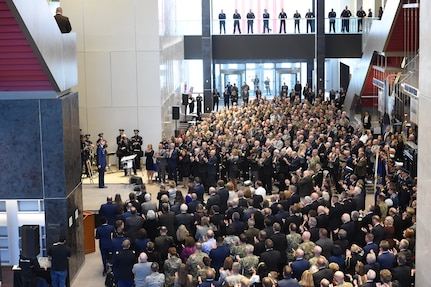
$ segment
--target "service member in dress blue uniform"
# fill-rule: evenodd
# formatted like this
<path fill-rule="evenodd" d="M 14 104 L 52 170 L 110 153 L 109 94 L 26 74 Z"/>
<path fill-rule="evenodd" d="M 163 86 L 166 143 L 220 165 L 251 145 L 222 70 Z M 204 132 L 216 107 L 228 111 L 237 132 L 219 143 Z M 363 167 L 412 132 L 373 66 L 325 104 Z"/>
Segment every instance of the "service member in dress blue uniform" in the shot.
<path fill-rule="evenodd" d="M 122 245 L 123 249 L 121 251 L 117 251 L 114 257 L 112 262 L 113 266 L 114 275 L 117 280 L 119 287 L 130 287 L 134 286 L 134 275 L 132 272 L 133 265 L 135 264 L 136 259 L 134 251 L 130 249 L 130 244 L 131 244 L 129 240 L 125 240 Z"/>
<path fill-rule="evenodd" d="M 263 18 L 264 19 L 263 22 L 263 32 L 264 34 L 266 30 L 268 34 L 269 32 L 270 34 L 271 29 L 269 27 L 269 21 L 270 15 L 267 10 L 268 9 L 264 9 Z"/>
<path fill-rule="evenodd" d="M 239 20 L 241 19 L 241 15 L 238 13 L 237 9 L 235 9 L 235 13 L 233 15 L 234 23 L 234 27 L 233 34 L 235 34 L 237 27 L 238 29 L 239 34 L 241 34 L 240 22 Z"/>
<path fill-rule="evenodd" d="M 112 238 L 114 234 L 114 226 L 108 224 L 106 217 L 102 216 L 101 216 L 100 220 L 101 224 L 96 230 L 96 234 L 95 239 L 99 239 L 99 243 L 100 253 L 102 258 L 103 268 L 103 276 L 105 276 L 107 272 L 107 262 L 110 251 L 111 253 L 112 247 Z"/>
<path fill-rule="evenodd" d="M 140 130 L 136 129 L 134 131 L 134 135 L 135 136 L 131 137 L 131 147 L 133 154 L 136 154 L 136 156 L 133 163 L 133 170 L 135 176 L 137 173 L 137 169 L 141 170 L 141 158 L 143 155 L 142 147 L 143 141 L 142 137 L 139 135 L 139 131 Z"/>
<path fill-rule="evenodd" d="M 100 139 L 97 149 L 97 164 L 99 176 L 99 188 L 106 188 L 104 181 L 104 177 L 106 165 L 106 150 L 104 146 L 106 142 L 102 139 L 101 141 Z"/>
<path fill-rule="evenodd" d="M 286 33 L 286 23 L 287 15 L 284 11 L 284 8 L 282 8 L 281 12 L 279 14 L 280 24 L 279 33 L 281 33 L 283 28 L 283 32 Z"/>
<path fill-rule="evenodd" d="M 255 16 L 255 15 L 250 8 L 249 13 L 247 13 L 247 32 L 249 35 L 250 31 L 252 35 L 253 33 L 253 27 Z"/>
<path fill-rule="evenodd" d="M 219 21 L 220 29 L 220 34 L 222 34 L 222 28 L 224 32 L 224 34 L 226 34 L 225 23 L 226 18 L 226 14 L 225 14 L 222 9 L 221 12 L 220 12 L 218 17 Z"/>

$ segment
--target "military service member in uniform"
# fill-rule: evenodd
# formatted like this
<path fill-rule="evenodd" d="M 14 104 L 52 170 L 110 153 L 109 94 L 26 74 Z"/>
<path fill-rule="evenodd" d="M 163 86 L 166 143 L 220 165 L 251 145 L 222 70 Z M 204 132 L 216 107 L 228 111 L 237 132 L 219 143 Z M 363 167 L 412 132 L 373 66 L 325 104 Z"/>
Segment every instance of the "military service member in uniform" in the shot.
<path fill-rule="evenodd" d="M 143 139 L 142 138 L 139 134 L 139 130 L 135 128 L 134 132 L 134 136 L 131 139 L 131 149 L 133 153 L 137 155 L 134 159 L 133 166 L 133 170 L 135 176 L 137 173 L 137 169 L 141 170 L 141 158 L 143 155 L 142 147 L 143 143 Z"/>
<path fill-rule="evenodd" d="M 116 252 L 112 260 L 114 275 L 118 283 L 118 287 L 132 287 L 134 284 L 134 275 L 132 269 L 134 265 L 136 260 L 135 253 L 133 250 L 130 250 L 130 242 L 127 238 L 122 244 L 123 250 Z"/>
<path fill-rule="evenodd" d="M 156 262 L 153 262 L 151 266 L 151 269 L 152 273 L 148 276 L 146 278 L 144 282 L 144 287 L 163 287 L 165 283 L 165 275 L 158 272 L 159 266 L 160 265 Z"/>
<path fill-rule="evenodd" d="M 164 265 L 164 271 L 166 279 L 166 287 L 170 287 L 174 286 L 175 276 L 175 274 L 178 270 L 182 262 L 177 253 L 177 251 L 175 247 L 170 247 L 168 251 L 168 259 L 165 260 Z"/>

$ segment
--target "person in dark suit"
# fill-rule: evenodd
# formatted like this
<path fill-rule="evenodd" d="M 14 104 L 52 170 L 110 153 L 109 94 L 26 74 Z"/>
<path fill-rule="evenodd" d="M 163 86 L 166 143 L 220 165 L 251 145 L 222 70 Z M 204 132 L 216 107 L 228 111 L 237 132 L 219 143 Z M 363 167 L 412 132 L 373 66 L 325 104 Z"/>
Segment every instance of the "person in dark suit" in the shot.
<path fill-rule="evenodd" d="M 210 266 L 216 270 L 219 270 L 223 265 L 225 258 L 229 257 L 230 255 L 230 251 L 229 247 L 224 245 L 223 241 L 223 237 L 217 237 L 216 241 L 217 243 L 217 247 L 210 250 L 209 257 L 211 258 L 211 262 Z"/>
<path fill-rule="evenodd" d="M 177 214 L 175 217 L 175 224 L 176 230 L 180 225 L 184 225 L 190 233 L 192 231 L 192 227 L 194 220 L 192 215 L 188 213 L 187 214 L 188 206 L 185 204 L 181 204 L 180 209 L 180 214 Z"/>
<path fill-rule="evenodd" d="M 279 33 L 283 32 L 282 31 L 282 29 L 285 34 L 286 32 L 286 23 L 287 15 L 284 10 L 284 8 L 282 8 L 280 13 L 279 14 L 278 19 L 279 17 L 280 21 Z"/>
<path fill-rule="evenodd" d="M 210 210 L 211 207 L 216 205 L 219 206 L 220 206 L 220 197 L 217 193 L 216 189 L 214 187 L 210 187 L 209 190 L 210 197 L 208 199 L 206 205 L 206 209 L 209 210 Z"/>
<path fill-rule="evenodd" d="M 122 245 L 123 249 L 121 251 L 117 251 L 112 261 L 114 274 L 119 286 L 132 287 L 134 283 L 134 274 L 132 273 L 132 269 L 135 263 L 136 259 L 134 251 L 130 249 L 130 244 L 131 244 L 129 240 L 125 240 Z"/>
<path fill-rule="evenodd" d="M 220 212 L 223 213 L 227 210 L 227 203 L 229 196 L 229 192 L 225 186 L 225 182 L 222 180 L 218 180 L 217 184 L 218 188 L 217 193 L 220 197 Z"/>
<path fill-rule="evenodd" d="M 95 238 L 100 240 L 99 241 L 99 247 L 103 265 L 103 276 L 105 276 L 107 272 L 107 260 L 109 255 L 109 251 L 110 253 L 112 249 L 112 239 L 115 229 L 114 231 L 114 226 L 108 224 L 107 221 L 106 217 L 102 216 L 101 216 L 100 220 L 101 224 L 96 230 L 96 234 Z"/>
<path fill-rule="evenodd" d="M 289 265 L 285 265 L 283 269 L 283 279 L 279 281 L 277 286 L 282 287 L 296 287 L 300 286 L 297 280 L 293 278 L 291 278 L 292 274 L 292 270 L 290 266 Z"/>
<path fill-rule="evenodd" d="M 160 229 L 160 236 L 156 237 L 155 242 L 154 241 L 156 251 L 160 254 L 160 258 L 163 262 L 167 259 L 168 255 L 168 249 L 175 246 L 175 243 L 173 237 L 168 235 L 167 234 L 168 228 L 167 230 L 166 226 L 161 226 Z"/>
<path fill-rule="evenodd" d="M 370 269 L 366 274 L 367 278 L 366 282 L 365 282 L 360 286 L 363 287 L 376 287 L 376 283 L 374 281 L 376 277 L 376 272 L 374 270 Z"/>
<path fill-rule="evenodd" d="M 214 149 L 210 151 L 208 160 L 207 164 L 208 170 L 208 178 L 210 187 L 216 187 L 218 164 L 218 160 L 216 154 L 216 150 Z"/>
<path fill-rule="evenodd" d="M 115 222 L 117 218 L 118 207 L 114 202 L 113 204 L 113 200 L 112 196 L 108 196 L 107 199 L 107 203 L 101 205 L 99 212 L 100 215 L 105 217 L 106 218 L 109 225 L 115 226 Z"/>
<path fill-rule="evenodd" d="M 329 258 L 331 255 L 332 249 L 334 245 L 333 241 L 328 237 L 328 232 L 326 229 L 322 228 L 320 228 L 319 231 L 319 240 L 318 240 L 314 243 L 322 248 L 322 253 L 321 253 L 325 258 Z"/>
<path fill-rule="evenodd" d="M 332 281 L 333 277 L 333 271 L 325 266 L 325 259 L 321 257 L 320 256 L 317 260 L 317 265 L 318 271 L 314 273 L 313 274 L 313 279 L 315 287 L 321 286 L 320 285 L 320 281 L 321 283 L 322 279 L 326 279 L 330 281 Z"/>
<path fill-rule="evenodd" d="M 388 241 L 383 239 L 380 243 L 379 248 L 380 246 L 380 252 L 377 258 L 377 261 L 380 265 L 382 270 L 385 269 L 391 269 L 393 266 L 395 262 L 395 256 L 392 252 L 388 251 L 390 250 L 390 246 Z"/>
<path fill-rule="evenodd" d="M 406 266 L 406 259 L 404 255 L 398 255 L 397 261 L 398 265 L 398 266 L 392 269 L 392 279 L 394 280 L 398 280 L 399 284 L 399 286 L 404 287 L 410 287 L 412 279 L 411 274 L 411 268 L 408 266 Z"/>
<path fill-rule="evenodd" d="M 194 190 L 194 194 L 195 192 L 197 196 L 197 200 L 201 201 L 199 202 L 204 202 L 204 198 L 205 188 L 203 184 L 201 184 L 201 179 L 199 177 L 195 177 L 194 179 L 195 185 Z"/>
<path fill-rule="evenodd" d="M 273 233 L 270 238 L 273 242 L 274 246 L 274 250 L 278 250 L 280 253 L 282 262 L 287 262 L 287 257 L 286 253 L 287 245 L 286 235 L 283 233 L 281 233 L 281 225 L 278 223 L 274 223 L 273 226 Z"/>
<path fill-rule="evenodd" d="M 54 17 L 56 21 L 61 32 L 62 33 L 70 33 L 72 29 L 71 24 L 68 17 L 62 15 L 63 11 L 61 7 L 57 7 L 56 11 L 56 15 Z"/>
<path fill-rule="evenodd" d="M 175 213 L 169 210 L 169 204 L 167 203 L 163 203 L 162 206 L 162 213 L 163 214 L 159 215 L 158 223 L 159 221 L 159 226 L 164 226 L 167 228 L 168 232 L 169 235 L 174 236 L 176 232 L 175 227 Z"/>
<path fill-rule="evenodd" d="M 218 17 L 219 21 L 220 30 L 220 34 L 222 34 L 222 29 L 224 32 L 224 34 L 226 34 L 225 23 L 226 19 L 226 15 L 223 11 L 222 9 L 221 12 L 220 12 Z"/>
<path fill-rule="evenodd" d="M 372 250 L 374 254 L 378 254 L 378 245 L 373 242 L 374 238 L 374 236 L 372 233 L 368 233 L 365 235 L 365 239 L 366 245 L 362 248 L 363 250 L 363 260 L 365 264 L 365 261 L 366 257 L 371 251 Z"/>
<path fill-rule="evenodd" d="M 202 287 L 221 287 L 222 285 L 222 283 L 218 281 L 215 280 L 215 275 L 214 270 L 211 269 L 213 268 L 208 268 L 205 273 L 205 276 L 206 280 L 202 282 L 197 286 Z"/>
<path fill-rule="evenodd" d="M 235 9 L 235 13 L 233 14 L 234 24 L 234 28 L 233 33 L 234 35 L 237 29 L 238 29 L 239 34 L 241 34 L 240 22 L 239 20 L 241 19 L 241 15 L 238 13 L 237 9 Z"/>
<path fill-rule="evenodd" d="M 125 221 L 125 229 L 124 229 L 126 234 L 130 239 L 133 244 L 135 240 L 140 229 L 143 226 L 144 220 L 138 213 L 136 208 L 132 206 L 130 209 L 131 215 L 132 216 L 127 217 Z"/>
<path fill-rule="evenodd" d="M 104 146 L 106 142 L 102 139 L 101 141 L 100 139 L 97 149 L 97 164 L 99 176 L 99 188 L 106 188 L 104 181 L 104 177 L 106 165 L 106 151 Z"/>
<path fill-rule="evenodd" d="M 309 261 L 304 259 L 304 252 L 302 249 L 298 248 L 295 253 L 296 260 L 291 263 L 292 273 L 293 271 L 293 277 L 300 281 L 302 274 L 302 273 L 310 268 L 310 264 Z"/>
<path fill-rule="evenodd" d="M 177 168 L 179 155 L 178 151 L 175 147 L 175 143 L 171 143 L 167 152 L 167 163 L 168 179 L 173 180 L 174 180 L 177 185 Z"/>
<path fill-rule="evenodd" d="M 273 246 L 274 246 L 273 242 L 270 238 L 265 240 L 265 245 L 266 251 L 261 254 L 260 257 L 260 262 L 264 262 L 267 267 L 268 271 L 274 271 L 279 272 L 280 267 L 282 263 L 281 259 L 281 255 L 279 251 L 277 250 L 273 250 Z"/>

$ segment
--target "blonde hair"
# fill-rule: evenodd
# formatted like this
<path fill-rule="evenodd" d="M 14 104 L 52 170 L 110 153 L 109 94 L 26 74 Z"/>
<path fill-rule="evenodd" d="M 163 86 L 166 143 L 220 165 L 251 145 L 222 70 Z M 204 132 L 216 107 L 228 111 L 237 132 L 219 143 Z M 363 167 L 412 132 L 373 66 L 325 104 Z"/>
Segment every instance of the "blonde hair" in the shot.
<path fill-rule="evenodd" d="M 314 284 L 313 276 L 311 272 L 312 271 L 306 270 L 302 273 L 301 280 L 299 282 L 300 285 L 304 287 L 312 287 L 316 286 Z"/>

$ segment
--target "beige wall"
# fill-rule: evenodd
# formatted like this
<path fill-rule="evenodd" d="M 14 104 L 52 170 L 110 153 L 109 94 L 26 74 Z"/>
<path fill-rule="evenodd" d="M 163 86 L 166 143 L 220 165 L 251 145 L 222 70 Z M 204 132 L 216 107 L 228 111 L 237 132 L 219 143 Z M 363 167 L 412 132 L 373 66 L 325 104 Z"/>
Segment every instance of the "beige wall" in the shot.
<path fill-rule="evenodd" d="M 420 14 L 420 53 L 419 76 L 419 114 L 418 161 L 418 189 L 417 228 L 416 261 L 417 272 L 416 275 L 416 286 L 431 286 L 431 277 L 429 274 L 429 268 L 431 260 L 431 194 L 429 189 L 431 185 L 431 171 L 430 164 L 431 146 L 429 141 L 431 134 L 431 124 L 429 111 L 431 110 L 431 86 L 429 74 L 431 70 L 431 32 L 430 34 L 431 20 L 429 13 L 431 6 L 431 1 L 421 1 Z"/>
<path fill-rule="evenodd" d="M 177 102 L 179 98 L 175 91 L 182 81 L 180 79 L 181 71 L 183 57 L 182 38 L 174 38 L 169 35 L 169 29 L 160 29 L 159 15 L 164 13 L 175 14 L 175 10 L 170 6 L 168 11 L 159 11 L 167 8 L 156 0 L 127 0 L 123 1 L 109 0 L 62 0 L 63 13 L 70 18 L 73 30 L 77 35 L 78 71 L 78 86 L 74 88 L 79 92 L 80 116 L 80 124 L 84 133 L 90 133 L 95 141 L 99 132 L 104 132 L 109 145 L 108 150 L 113 152 L 116 148 L 115 139 L 119 128 L 124 128 L 127 135 L 132 137 L 134 128 L 140 129 L 145 145 L 149 143 L 156 144 L 160 139 L 163 131 L 169 135 L 173 133 L 174 125 L 166 115 Z M 171 39 L 167 44 L 165 38 Z M 171 48 L 176 44 L 176 49 Z M 170 19 L 176 19 L 174 15 Z"/>

